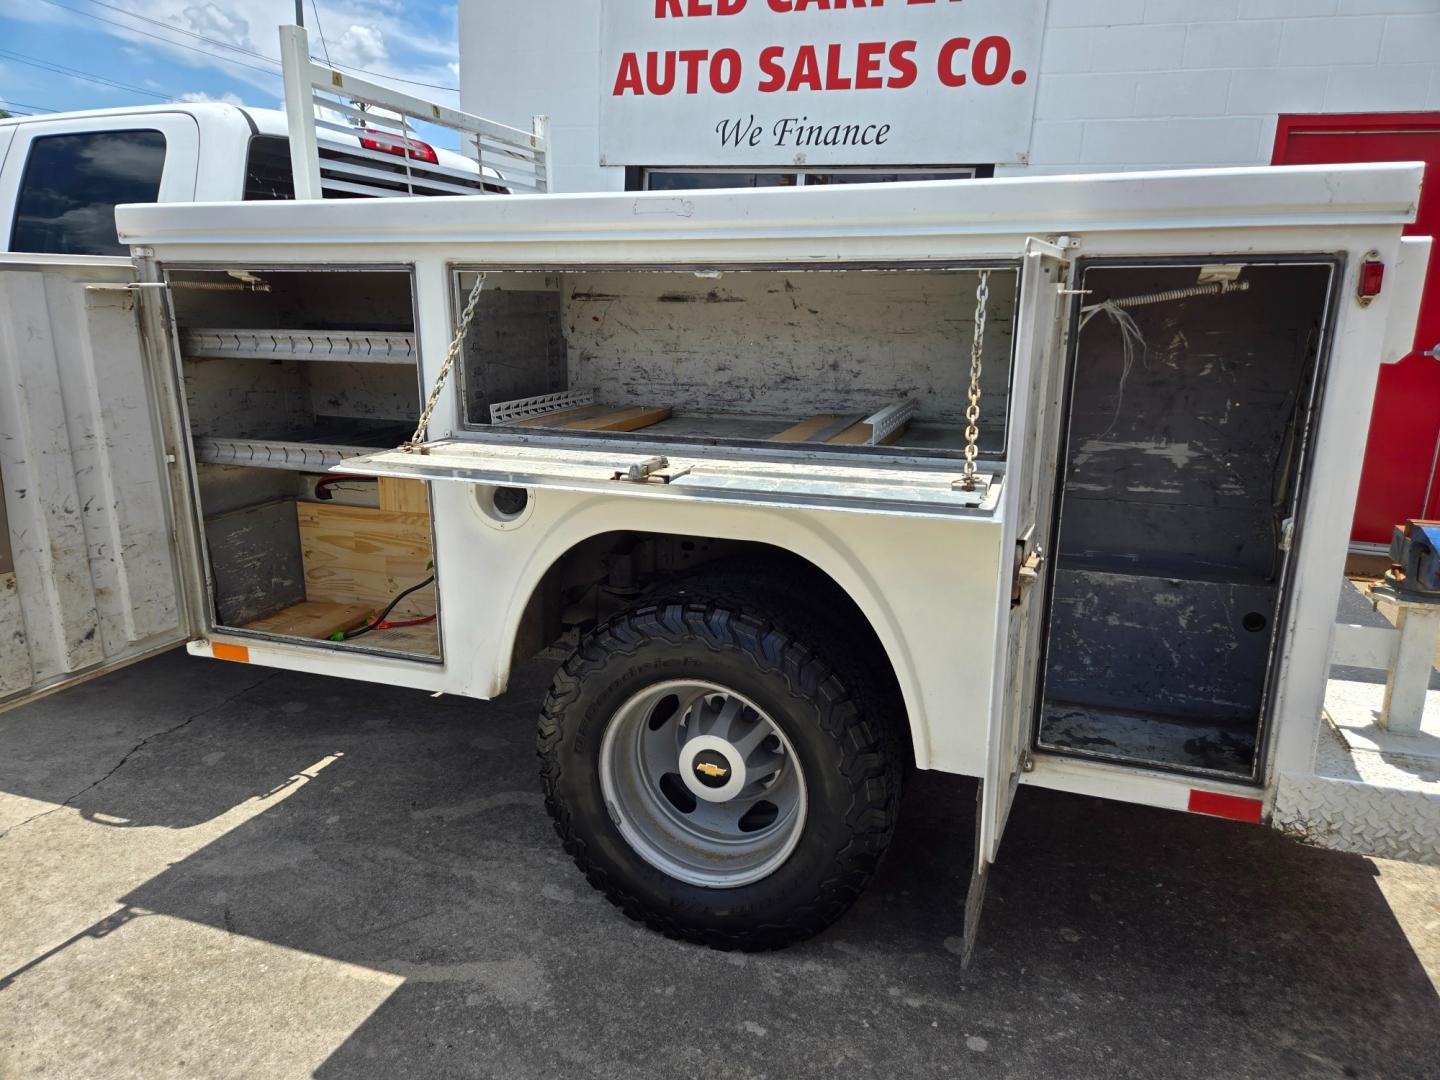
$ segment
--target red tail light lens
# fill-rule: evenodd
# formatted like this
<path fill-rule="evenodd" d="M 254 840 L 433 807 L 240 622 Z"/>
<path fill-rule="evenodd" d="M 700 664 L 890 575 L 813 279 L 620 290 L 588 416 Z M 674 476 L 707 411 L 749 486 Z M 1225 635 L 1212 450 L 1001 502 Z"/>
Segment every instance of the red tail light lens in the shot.
<path fill-rule="evenodd" d="M 1383 284 L 1385 267 L 1383 262 L 1377 257 L 1372 256 L 1363 261 L 1360 266 L 1357 293 L 1360 304 L 1366 306 L 1381 293 Z"/>
<path fill-rule="evenodd" d="M 421 140 L 389 134 L 366 128 L 360 138 L 360 144 L 365 149 L 409 158 L 430 164 L 439 164 L 435 149 Z"/>

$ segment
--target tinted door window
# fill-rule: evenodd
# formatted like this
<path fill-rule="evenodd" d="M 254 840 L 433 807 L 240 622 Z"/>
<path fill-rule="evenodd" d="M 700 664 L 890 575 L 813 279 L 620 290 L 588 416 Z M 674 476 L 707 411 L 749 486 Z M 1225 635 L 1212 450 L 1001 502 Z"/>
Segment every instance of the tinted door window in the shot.
<path fill-rule="evenodd" d="M 70 254 L 127 255 L 129 250 L 118 241 L 113 210 L 117 204 L 157 201 L 165 157 L 165 136 L 157 130 L 94 132 L 39 137 L 33 141 L 20 190 L 10 247 L 13 251 Z"/>
<path fill-rule="evenodd" d="M 294 186 L 288 139 L 274 136 L 255 136 L 250 141 L 243 199 L 248 201 L 263 200 L 286 200 L 294 198 Z"/>

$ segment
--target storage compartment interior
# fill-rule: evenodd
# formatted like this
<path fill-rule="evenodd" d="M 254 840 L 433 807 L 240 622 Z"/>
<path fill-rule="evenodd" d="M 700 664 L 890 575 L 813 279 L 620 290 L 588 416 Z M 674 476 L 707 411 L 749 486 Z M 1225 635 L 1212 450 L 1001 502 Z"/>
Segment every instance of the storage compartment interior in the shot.
<path fill-rule="evenodd" d="M 630 439 L 733 444 L 804 451 L 885 447 L 946 454 L 963 452 L 979 269 L 811 269 L 702 271 L 586 270 L 560 273 L 488 271 L 464 351 L 461 383 L 469 426 L 566 435 L 622 434 Z M 1014 267 L 994 267 L 988 273 L 978 446 L 982 454 L 999 455 L 1004 447 L 1017 276 Z M 476 278 L 470 271 L 457 275 L 457 299 L 462 304 Z"/>
<path fill-rule="evenodd" d="M 1326 263 L 1242 266 L 1090 266 L 1082 274 L 1084 301 L 1073 357 L 1048 613 L 1048 637 L 1037 742 L 1040 747 L 1121 761 L 1246 778 L 1254 778 L 1284 581 L 1286 522 L 1294 513 L 1317 377 L 1333 268 Z"/>
<path fill-rule="evenodd" d="M 328 471 L 356 454 L 400 444 L 412 434 L 421 404 L 410 275 L 399 271 L 260 271 L 253 273 L 177 272 L 171 278 L 186 403 L 194 446 L 215 621 L 220 628 L 435 659 L 440 655 L 428 495 L 422 482 L 336 476 Z"/>

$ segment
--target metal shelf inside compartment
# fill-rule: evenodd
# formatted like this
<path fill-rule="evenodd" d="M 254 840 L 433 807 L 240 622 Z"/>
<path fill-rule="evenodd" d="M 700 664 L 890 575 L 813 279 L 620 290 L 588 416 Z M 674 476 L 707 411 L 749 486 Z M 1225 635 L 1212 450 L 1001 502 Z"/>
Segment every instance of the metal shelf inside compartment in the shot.
<path fill-rule="evenodd" d="M 293 329 L 184 328 L 180 332 L 181 352 L 188 359 L 238 359 L 348 362 L 413 365 L 417 363 L 416 337 L 413 332 L 375 329 L 304 330 Z"/>
<path fill-rule="evenodd" d="M 325 471 L 342 463 L 345 459 L 401 445 L 414 433 L 408 424 L 337 417 L 320 417 L 315 424 L 303 430 L 282 431 L 242 437 L 204 436 L 195 439 L 196 460 L 202 463 L 309 471 Z"/>

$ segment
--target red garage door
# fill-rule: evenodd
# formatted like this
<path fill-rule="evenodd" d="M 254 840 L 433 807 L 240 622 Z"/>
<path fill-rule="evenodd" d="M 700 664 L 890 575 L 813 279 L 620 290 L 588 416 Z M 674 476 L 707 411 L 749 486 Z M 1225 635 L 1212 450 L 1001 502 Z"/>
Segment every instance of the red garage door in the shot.
<path fill-rule="evenodd" d="M 1398 363 L 1381 368 L 1351 540 L 1358 543 L 1388 543 L 1392 526 L 1409 518 L 1440 518 L 1440 486 L 1436 479 L 1437 451 L 1440 447 L 1440 360 L 1417 350 Z M 1440 113 L 1280 116 L 1273 158 L 1274 164 L 1302 164 L 1401 161 L 1425 161 L 1429 166 L 1416 223 L 1405 232 L 1440 237 Z M 1416 338 L 1419 350 L 1428 350 L 1440 343 L 1440 250 L 1437 246 L 1432 262 Z"/>

